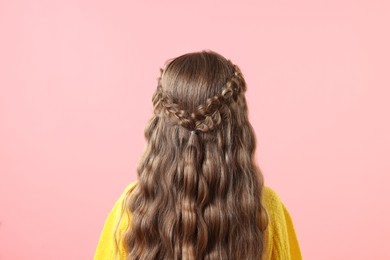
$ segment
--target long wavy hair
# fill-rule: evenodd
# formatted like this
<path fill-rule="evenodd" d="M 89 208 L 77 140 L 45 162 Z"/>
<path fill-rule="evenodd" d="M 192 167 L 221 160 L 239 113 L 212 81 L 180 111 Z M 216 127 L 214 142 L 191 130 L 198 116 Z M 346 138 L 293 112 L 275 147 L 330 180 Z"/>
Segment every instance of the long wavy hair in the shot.
<path fill-rule="evenodd" d="M 264 232 L 268 224 L 268 215 L 260 200 L 264 184 L 262 173 L 255 160 L 256 137 L 248 118 L 247 102 L 244 96 L 247 86 L 239 67 L 216 52 L 210 51 L 202 51 L 185 54 L 169 61 L 161 72 L 156 89 L 152 97 L 154 112 L 146 127 L 144 132 L 147 143 L 144 153 L 137 165 L 138 182 L 134 189 L 127 193 L 123 205 L 127 212 L 131 214 L 131 221 L 121 237 L 126 248 L 127 259 L 169 259 L 180 260 L 217 259 L 261 259 L 265 249 Z"/>

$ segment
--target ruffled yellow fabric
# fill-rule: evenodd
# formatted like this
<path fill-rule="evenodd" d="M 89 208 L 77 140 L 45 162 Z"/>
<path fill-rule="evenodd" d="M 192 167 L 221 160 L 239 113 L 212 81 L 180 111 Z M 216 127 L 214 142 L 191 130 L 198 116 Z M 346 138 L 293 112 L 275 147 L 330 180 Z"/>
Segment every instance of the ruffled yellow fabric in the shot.
<path fill-rule="evenodd" d="M 291 215 L 282 201 L 275 191 L 268 186 L 264 186 L 262 200 L 264 206 L 267 210 L 270 219 L 269 224 L 266 230 L 265 234 L 266 252 L 265 250 L 264 260 L 302 260 L 302 255 Z M 126 193 L 136 185 L 137 181 L 134 181 L 128 185 L 109 213 L 104 225 L 95 253 L 94 260 L 126 260 L 126 254 L 123 245 L 119 238 L 120 234 L 126 229 L 129 219 L 127 213 L 122 210 L 122 203 L 125 197 Z M 117 238 L 119 242 L 119 255 L 115 259 L 115 242 L 114 231 L 120 219 L 119 230 Z"/>

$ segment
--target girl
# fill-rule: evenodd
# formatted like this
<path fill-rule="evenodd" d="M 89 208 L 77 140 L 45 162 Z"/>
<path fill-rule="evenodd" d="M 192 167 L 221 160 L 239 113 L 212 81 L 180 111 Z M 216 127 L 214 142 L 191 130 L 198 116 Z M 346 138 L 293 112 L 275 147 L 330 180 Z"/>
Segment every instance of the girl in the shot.
<path fill-rule="evenodd" d="M 247 86 L 239 67 L 216 52 L 210 51 L 202 51 L 182 55 L 170 61 L 161 72 L 156 90 L 152 97 L 154 113 L 145 129 L 146 147 L 144 154 L 137 166 L 138 180 L 130 183 L 115 204 L 106 221 L 95 254 L 95 260 L 120 259 L 167 259 L 180 260 L 217 259 L 251 260 L 265 259 L 298 260 L 302 259 L 301 253 L 291 217 L 283 202 L 274 190 L 264 184 L 263 175 L 255 160 L 256 137 L 248 118 L 248 110 L 245 95 Z"/>

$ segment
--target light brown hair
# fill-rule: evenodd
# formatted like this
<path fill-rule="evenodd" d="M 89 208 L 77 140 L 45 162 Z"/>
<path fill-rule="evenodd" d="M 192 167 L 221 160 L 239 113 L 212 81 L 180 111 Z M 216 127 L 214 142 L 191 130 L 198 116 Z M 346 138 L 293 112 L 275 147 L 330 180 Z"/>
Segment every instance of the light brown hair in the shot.
<path fill-rule="evenodd" d="M 263 186 L 263 176 L 255 161 L 256 138 L 252 127 L 248 119 L 248 110 L 245 95 L 247 86 L 239 67 L 216 52 L 210 51 L 202 51 L 185 54 L 171 60 L 161 72 L 156 89 L 152 97 L 154 113 L 145 129 L 145 136 L 147 143 L 144 153 L 137 166 L 138 182 L 135 188 L 125 196 L 124 207 L 131 215 L 131 220 L 122 237 L 126 250 L 128 259 L 169 259 L 180 260 L 217 259 L 261 259 L 264 249 L 264 231 L 268 223 L 267 213 L 261 202 Z"/>

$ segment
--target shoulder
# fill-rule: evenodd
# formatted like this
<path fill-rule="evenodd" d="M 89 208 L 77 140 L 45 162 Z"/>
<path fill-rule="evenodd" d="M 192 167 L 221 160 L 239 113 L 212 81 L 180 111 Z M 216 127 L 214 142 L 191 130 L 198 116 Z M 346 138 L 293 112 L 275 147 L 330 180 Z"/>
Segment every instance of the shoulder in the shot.
<path fill-rule="evenodd" d="M 262 201 L 267 208 L 271 208 L 273 209 L 277 208 L 281 209 L 282 205 L 282 201 L 278 194 L 272 187 L 268 186 L 263 186 L 262 195 Z"/>
<path fill-rule="evenodd" d="M 124 191 L 121 196 L 123 197 L 126 196 L 127 193 L 132 191 L 135 187 L 138 182 L 138 180 L 136 180 L 130 183 L 125 187 Z"/>
<path fill-rule="evenodd" d="M 285 228 L 286 214 L 290 215 L 289 214 L 288 211 L 282 200 L 276 191 L 271 187 L 267 186 L 263 186 L 263 188 L 261 198 L 262 203 L 267 212 L 269 220 L 270 220 L 270 226 L 271 230 L 268 231 L 273 232 L 277 232 L 284 228 Z M 275 229 L 280 229 L 278 230 Z"/>
<path fill-rule="evenodd" d="M 263 186 L 262 195 L 262 199 L 263 205 L 266 209 L 269 219 L 269 225 L 266 230 L 269 243 L 268 246 L 268 250 L 272 259 L 294 259 L 301 260 L 302 256 L 300 250 L 299 244 L 292 218 L 285 204 L 275 190 L 268 186 Z"/>
<path fill-rule="evenodd" d="M 284 216 L 283 203 L 281 199 L 277 193 L 274 189 L 268 186 L 263 186 L 261 197 L 262 204 L 265 209 L 268 216 L 269 223 L 267 229 L 270 234 L 271 235 L 277 231 L 276 228 L 280 228 L 280 223 L 284 221 Z"/>
<path fill-rule="evenodd" d="M 101 260 L 114 259 L 116 254 L 116 244 L 115 240 L 120 241 L 120 246 L 119 251 L 120 259 L 126 259 L 126 255 L 122 242 L 120 238 L 122 234 L 126 229 L 129 221 L 129 217 L 124 209 L 124 205 L 125 199 L 128 193 L 131 192 L 136 185 L 138 181 L 134 181 L 127 185 L 115 203 L 107 217 L 103 227 L 95 253 L 94 260 Z"/>
<path fill-rule="evenodd" d="M 124 209 L 124 205 L 127 195 L 133 191 L 137 183 L 137 181 L 133 181 L 125 186 L 120 195 L 117 199 L 111 211 L 111 214 L 115 214 L 115 215 L 117 218 L 121 216 L 123 213 L 127 213 Z"/>

